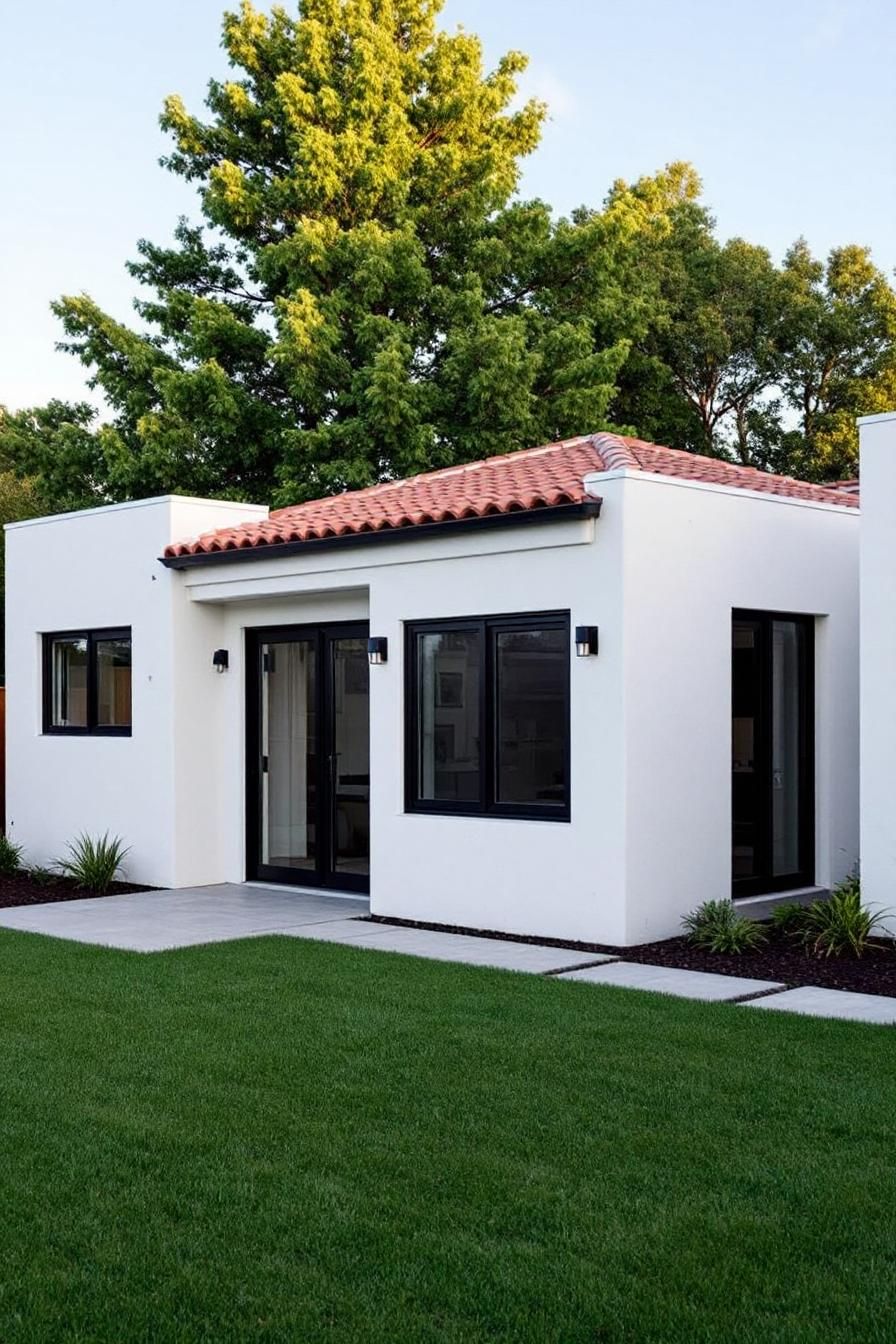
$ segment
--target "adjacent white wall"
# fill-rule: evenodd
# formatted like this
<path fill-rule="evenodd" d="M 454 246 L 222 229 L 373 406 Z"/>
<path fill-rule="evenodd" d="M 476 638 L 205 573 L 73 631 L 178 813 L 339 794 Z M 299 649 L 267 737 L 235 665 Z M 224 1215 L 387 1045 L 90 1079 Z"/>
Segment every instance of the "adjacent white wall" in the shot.
<path fill-rule="evenodd" d="M 473 927 L 575 939 L 619 941 L 624 931 L 623 800 L 619 785 L 625 748 L 619 706 L 623 691 L 622 647 L 612 634 L 621 618 L 619 573 L 621 536 L 619 512 L 606 509 L 599 522 L 577 525 L 578 544 L 560 545 L 559 524 L 539 529 L 541 549 L 523 549 L 490 555 L 470 554 L 457 561 L 408 566 L 401 582 L 371 584 L 371 629 L 387 636 L 397 655 L 377 691 L 384 713 L 372 704 L 373 759 L 377 761 L 377 801 L 370 824 L 374 847 L 373 909 L 405 917 Z M 567 823 L 475 817 L 444 817 L 404 813 L 402 622 L 459 615 L 569 609 L 571 626 L 596 623 L 606 634 L 599 658 L 578 659 L 571 653 L 571 821 Z"/>
<path fill-rule="evenodd" d="M 181 582 L 157 562 L 168 542 L 250 518 L 267 516 L 266 508 L 166 497 L 10 525 L 6 530 L 7 830 L 24 847 L 27 862 L 47 864 L 60 857 L 79 832 L 120 834 L 131 848 L 125 866 L 134 880 L 165 886 L 203 868 L 194 851 L 201 845 L 208 854 L 217 843 L 220 810 L 215 799 L 216 776 L 226 765 L 217 755 L 221 734 L 213 730 L 203 743 L 201 763 L 184 752 L 182 687 L 185 670 L 201 664 L 210 670 L 206 680 L 209 707 L 214 708 L 216 687 L 209 667 L 219 622 L 209 613 L 190 608 Z M 133 640 L 133 733 L 131 737 L 42 735 L 41 636 L 47 632 L 131 625 Z M 205 788 L 191 788 L 201 775 Z"/>
<path fill-rule="evenodd" d="M 825 888 L 849 872 L 858 861 L 858 511 L 841 509 L 631 473 L 624 483 L 624 546 L 627 943 L 680 933 L 680 916 L 707 899 L 727 898 L 731 888 L 731 625 L 733 609 L 744 608 L 816 616 L 816 883 Z"/>
<path fill-rule="evenodd" d="M 896 906 L 896 412 L 860 419 L 860 464 L 862 497 L 861 578 L 861 630 L 862 884 L 864 902 L 872 909 L 891 910 Z M 896 919 L 890 920 L 890 929 L 896 933 Z"/>

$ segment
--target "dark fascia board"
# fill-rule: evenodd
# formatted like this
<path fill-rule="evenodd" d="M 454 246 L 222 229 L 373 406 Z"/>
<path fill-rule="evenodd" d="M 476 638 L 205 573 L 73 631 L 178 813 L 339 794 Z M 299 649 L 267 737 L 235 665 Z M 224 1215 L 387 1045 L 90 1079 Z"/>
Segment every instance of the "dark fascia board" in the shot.
<path fill-rule="evenodd" d="M 570 504 L 401 527 L 293 542 L 232 549 L 175 556 L 160 556 L 160 562 L 167 568 L 181 570 L 195 567 L 267 560 L 334 549 L 347 549 L 374 545 L 445 537 L 472 531 L 482 531 L 533 524 L 544 524 L 599 516 L 602 502 L 599 497 Z"/>

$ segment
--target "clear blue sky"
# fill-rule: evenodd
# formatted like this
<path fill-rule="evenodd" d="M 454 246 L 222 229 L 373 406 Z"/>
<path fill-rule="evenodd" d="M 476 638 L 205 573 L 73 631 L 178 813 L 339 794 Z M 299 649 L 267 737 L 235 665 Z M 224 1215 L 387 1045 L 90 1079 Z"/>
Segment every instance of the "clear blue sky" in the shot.
<path fill-rule="evenodd" d="M 485 0 L 447 0 L 442 22 L 479 32 L 490 60 L 512 46 L 531 55 L 525 88 L 550 102 L 553 115 L 538 153 L 527 162 L 523 192 L 542 196 L 562 212 L 581 202 L 598 204 L 614 177 L 635 178 L 679 157 L 696 163 L 723 236 L 739 234 L 767 246 L 777 258 L 801 232 L 821 254 L 840 241 L 866 242 L 885 269 L 896 268 L 896 4 L 889 0 Z M 218 42 L 223 0 L 155 0 L 150 6 L 114 0 L 47 0 L 4 7 L 0 69 L 3 185 L 0 212 L 0 402 L 13 408 L 85 394 L 83 371 L 72 357 L 53 351 L 60 331 L 47 306 L 54 296 L 85 290 L 117 316 L 127 319 L 134 290 L 122 267 L 140 235 L 164 242 L 179 212 L 198 215 L 192 190 L 156 165 L 165 145 L 156 121 L 165 93 L 178 92 L 198 111 L 208 76 L 226 69 Z"/>

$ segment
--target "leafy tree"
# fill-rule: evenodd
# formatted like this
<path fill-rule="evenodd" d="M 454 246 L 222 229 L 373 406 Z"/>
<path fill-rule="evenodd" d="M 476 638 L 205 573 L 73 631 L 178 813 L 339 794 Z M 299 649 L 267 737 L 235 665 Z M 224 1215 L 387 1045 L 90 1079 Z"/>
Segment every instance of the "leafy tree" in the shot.
<path fill-rule="evenodd" d="M 617 393 L 610 407 L 613 417 L 643 438 L 703 452 L 708 447 L 694 408 L 662 355 L 669 353 L 669 337 L 675 313 L 684 307 L 679 291 L 685 269 L 679 255 L 685 238 L 711 240 L 712 218 L 700 199 L 703 186 L 693 166 L 676 162 L 654 175 L 630 184 L 618 178 L 606 199 L 603 215 L 612 237 L 611 255 L 620 259 L 617 291 L 602 284 L 597 295 L 599 323 L 611 318 L 622 301 L 634 306 L 631 351 L 617 381 Z M 665 350 L 660 350 L 660 339 L 666 342 Z"/>
<path fill-rule="evenodd" d="M 632 254 L 641 270 L 654 278 L 644 292 L 649 319 L 619 377 L 619 391 L 610 408 L 615 418 L 635 424 L 641 436 L 771 470 L 822 480 L 855 474 L 858 463 L 856 416 L 896 405 L 896 294 L 865 248 L 850 246 L 834 249 L 825 265 L 813 258 L 802 239 L 789 251 L 782 267 L 776 267 L 766 251 L 739 239 L 719 243 L 692 169 L 678 164 L 670 177 L 614 187 L 613 200 L 647 208 L 660 199 L 655 228 L 640 231 Z"/>
<path fill-rule="evenodd" d="M 113 432 L 98 424 L 97 409 L 88 403 L 66 403 L 52 399 L 47 406 L 12 414 L 0 407 L 0 457 L 13 468 L 20 481 L 47 512 L 81 509 L 108 502 L 112 497 L 108 487 L 108 465 L 104 450 L 106 444 L 112 453 L 117 441 Z M 8 473 L 0 473 L 0 480 L 4 480 Z"/>
<path fill-rule="evenodd" d="M 737 238 L 721 245 L 714 239 L 699 239 L 681 253 L 683 264 L 678 300 L 672 309 L 668 326 L 657 334 L 659 356 L 671 371 L 674 381 L 695 412 L 705 452 L 727 452 L 744 464 L 753 464 L 748 416 L 763 396 L 777 381 L 785 325 L 781 305 L 781 278 L 766 250 Z"/>
<path fill-rule="evenodd" d="M 0 418 L 0 467 L 31 481 L 44 501 L 59 509 L 167 491 L 261 499 L 281 504 L 605 427 L 779 471 L 826 479 L 856 469 L 855 415 L 896 401 L 896 295 L 863 248 L 841 247 L 822 265 L 798 242 L 778 268 L 765 250 L 741 239 L 719 241 L 694 168 L 679 162 L 632 184 L 616 181 L 601 209 L 582 207 L 559 221 L 544 202 L 518 199 L 520 163 L 538 144 L 545 110 L 536 100 L 515 108 L 516 83 L 526 58 L 512 52 L 486 73 L 476 37 L 437 29 L 442 0 L 299 0 L 297 12 L 259 13 L 247 2 L 224 17 L 223 40 L 234 78 L 209 83 L 204 121 L 169 97 L 161 120 L 174 142 L 164 165 L 196 186 L 204 223 L 179 222 L 169 247 L 142 240 L 129 272 L 141 283 L 137 328 L 117 321 L 84 294 L 55 303 L 69 350 L 83 362 L 107 406 L 102 420 L 90 405 L 58 403 Z"/>
<path fill-rule="evenodd" d="M 39 516 L 46 511 L 46 504 L 34 482 L 21 479 L 9 471 L 1 471 L 0 476 L 0 597 L 5 589 L 5 534 L 2 530 L 5 524 Z M 5 606 L 0 600 L 0 685 L 5 681 Z M 2 423 L 2 408 L 0 408 L 0 423 Z"/>
<path fill-rule="evenodd" d="M 56 303 L 69 350 L 84 362 L 111 409 L 111 423 L 97 429 L 83 407 L 52 406 L 14 419 L 0 436 L 0 456 L 74 498 L 80 474 L 87 493 L 113 498 L 171 489 L 291 501 L 601 427 L 628 345 L 620 333 L 602 345 L 593 315 L 557 296 L 588 269 L 597 234 L 553 223 L 547 205 L 514 201 L 521 159 L 536 147 L 546 109 L 534 100 L 513 111 L 516 83 L 526 58 L 511 52 L 486 74 L 477 38 L 436 29 L 441 0 L 300 0 L 298 14 L 258 12 L 247 2 L 224 18 L 223 43 L 236 77 L 208 85 L 206 121 L 190 114 L 178 97 L 168 98 L 161 122 L 174 141 L 165 166 L 197 187 L 205 226 L 180 222 L 170 248 L 142 241 L 130 270 L 148 294 L 137 302 L 140 331 L 114 320 L 83 294 Z"/>
<path fill-rule="evenodd" d="M 659 228 L 643 233 L 640 266 L 654 277 L 647 328 L 622 376 L 620 394 L 612 408 L 617 415 L 634 421 L 643 435 L 699 452 L 728 457 L 754 465 L 754 430 L 752 415 L 777 380 L 786 329 L 783 278 L 766 250 L 738 238 L 720 244 L 714 233 L 714 220 L 699 200 L 700 180 L 682 164 L 676 180 L 666 184 L 666 200 L 660 197 Z M 631 189 L 619 183 L 616 198 L 652 199 L 650 180 Z M 677 197 L 668 198 L 669 184 L 677 188 Z"/>
<path fill-rule="evenodd" d="M 782 397 L 778 460 L 786 469 L 813 479 L 835 479 L 855 475 L 858 466 L 857 416 L 892 409 L 896 402 L 896 295 L 883 273 L 873 265 L 868 248 L 853 245 L 833 249 L 825 264 L 813 258 L 805 240 L 798 240 L 785 259 L 784 276 L 788 284 L 788 343 L 780 374 Z"/>

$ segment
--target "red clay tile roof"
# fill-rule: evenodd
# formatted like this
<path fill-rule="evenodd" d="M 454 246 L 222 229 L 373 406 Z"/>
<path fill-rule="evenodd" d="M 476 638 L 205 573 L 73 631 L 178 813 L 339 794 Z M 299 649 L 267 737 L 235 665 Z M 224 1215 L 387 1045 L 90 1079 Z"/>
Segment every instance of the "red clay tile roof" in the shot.
<path fill-rule="evenodd" d="M 771 474 L 757 469 L 633 439 L 609 435 L 595 435 L 607 470 L 613 465 L 625 466 L 654 474 L 701 483 L 719 485 L 808 502 L 823 503 L 849 508 L 859 508 L 858 481 L 851 490 L 839 485 L 819 485 L 786 476 Z"/>
<path fill-rule="evenodd" d="M 584 476 L 624 468 L 687 481 L 725 486 L 804 501 L 857 509 L 859 500 L 854 489 L 817 485 L 617 435 L 602 433 L 563 441 L 276 510 L 266 520 L 220 529 L 166 548 L 165 558 L 172 559 L 244 549 L 252 549 L 445 522 L 583 503 L 593 498 L 584 488 Z"/>

